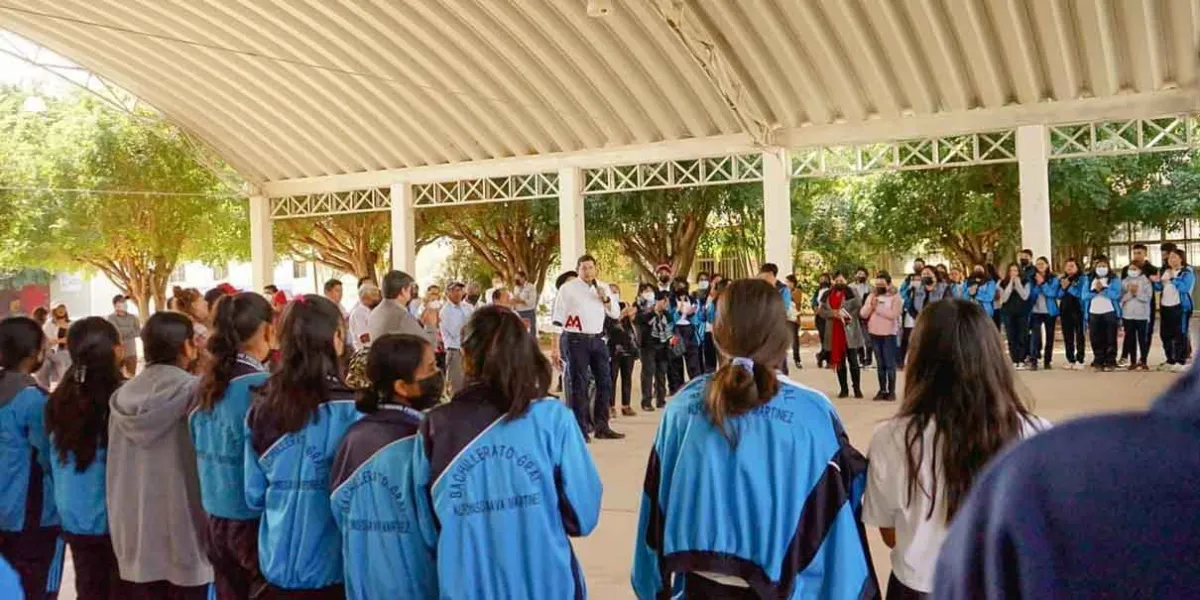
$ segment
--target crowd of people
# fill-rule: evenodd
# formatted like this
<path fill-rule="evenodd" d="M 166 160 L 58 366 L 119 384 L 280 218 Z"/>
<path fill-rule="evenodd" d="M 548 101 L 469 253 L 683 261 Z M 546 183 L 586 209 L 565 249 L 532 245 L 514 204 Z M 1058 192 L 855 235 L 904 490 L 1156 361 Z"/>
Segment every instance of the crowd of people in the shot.
<path fill-rule="evenodd" d="M 861 394 L 860 365 L 878 363 L 881 399 L 896 399 L 896 366 L 905 364 L 905 389 L 898 413 L 875 430 L 865 457 L 851 444 L 833 402 L 782 375 L 796 341 L 794 284 L 767 263 L 756 278 L 733 281 L 705 274 L 695 293 L 666 266 L 625 305 L 589 255 L 560 277 L 552 318 L 556 331 L 549 358 L 538 345 L 518 276 L 511 291 L 500 280 L 485 296 L 458 282 L 420 293 L 411 275 L 396 270 L 359 286 L 359 306 L 341 309 L 342 283 L 331 279 L 322 295 L 176 290 L 171 309 L 137 322 L 116 297 L 113 316 L 73 321 L 57 306 L 44 324 L 26 316 L 0 320 L 0 531 L 0 597 L 52 598 L 59 586 L 64 546 L 71 549 L 79 598 L 179 599 L 222 598 L 582 598 L 587 585 L 568 538 L 588 535 L 598 524 L 603 486 L 586 442 L 624 437 L 612 429 L 615 381 L 622 381 L 620 408 L 629 415 L 632 362 L 642 360 L 642 409 L 664 409 L 647 464 L 630 582 L 638 598 L 882 598 L 863 527 L 878 527 L 893 555 L 887 598 L 965 598 L 1135 597 L 1186 598 L 1199 582 L 1200 531 L 1178 515 L 1196 514 L 1200 386 L 1193 371 L 1146 415 L 1102 417 L 1054 428 L 1033 414 L 1016 383 L 1013 366 L 1042 360 L 1035 326 L 1049 339 L 1065 293 L 1079 299 L 1080 320 L 1090 323 L 1098 367 L 1114 362 L 1116 316 L 1142 340 L 1152 309 L 1131 310 L 1130 301 L 1153 306 L 1156 289 L 1173 365 L 1187 358 L 1174 332 L 1185 326 L 1193 277 L 1180 252 L 1172 251 L 1166 269 L 1152 273 L 1143 257 L 1119 278 L 1101 256 L 1058 277 L 1040 259 L 1026 280 L 1019 263 L 999 282 L 977 268 L 969 278 L 923 266 L 897 288 L 887 274 L 832 274 L 813 301 L 823 333 L 819 362 L 837 371 L 843 394 Z M 1007 360 L 993 316 L 1019 302 L 1030 305 L 1001 321 L 1010 334 Z M 565 403 L 550 395 L 556 362 L 565 370 Z M 126 356 L 135 330 L 145 356 L 140 371 Z M 35 379 L 58 353 L 51 392 Z"/>

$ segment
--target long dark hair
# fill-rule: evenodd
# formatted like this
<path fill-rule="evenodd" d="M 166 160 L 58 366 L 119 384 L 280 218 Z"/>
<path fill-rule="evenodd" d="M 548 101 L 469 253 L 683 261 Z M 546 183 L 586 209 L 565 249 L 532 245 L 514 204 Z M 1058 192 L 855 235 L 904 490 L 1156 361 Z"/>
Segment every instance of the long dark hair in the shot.
<path fill-rule="evenodd" d="M 416 383 L 415 375 L 422 363 L 426 349 L 431 345 L 425 338 L 413 335 L 401 334 L 399 335 L 386 335 L 373 342 L 368 353 L 366 375 L 370 385 L 358 392 L 356 407 L 361 412 L 368 414 L 376 412 L 381 405 L 391 402 L 395 394 L 394 389 L 395 382 Z"/>
<path fill-rule="evenodd" d="M 741 279 L 731 283 L 720 296 L 717 307 L 717 319 L 713 329 L 714 343 L 727 360 L 714 374 L 706 389 L 705 404 L 708 416 L 733 446 L 737 445 L 737 434 L 727 426 L 728 418 L 744 414 L 770 401 L 778 392 L 780 386 L 775 370 L 784 360 L 791 343 L 790 334 L 780 321 L 780 296 L 775 287 L 760 279 Z M 734 358 L 748 359 L 753 362 L 750 368 L 733 362 Z"/>
<path fill-rule="evenodd" d="M 207 344 L 209 358 L 199 385 L 198 408 L 204 411 L 212 410 L 224 394 L 232 378 L 239 354 L 243 345 L 258 332 L 259 328 L 272 322 L 273 312 L 269 302 L 257 293 L 240 293 L 233 296 L 219 298 L 214 319 L 215 331 L 210 333 Z"/>
<path fill-rule="evenodd" d="M 909 504 L 918 489 L 931 498 L 928 518 L 932 517 L 938 494 L 938 482 L 942 483 L 948 523 L 963 503 L 975 478 L 987 463 L 1006 446 L 1022 436 L 1023 427 L 1032 418 L 1017 389 L 1012 371 L 1005 360 L 1000 338 L 991 320 L 976 303 L 963 300 L 949 299 L 929 305 L 919 316 L 910 343 L 908 366 L 905 370 L 905 393 L 898 417 L 910 419 L 905 430 Z M 921 483 L 920 468 L 926 453 L 924 434 L 930 422 L 934 425 L 932 447 L 928 449 L 935 483 L 930 490 Z"/>
<path fill-rule="evenodd" d="M 1011 269 L 1016 268 L 1018 272 L 1017 275 L 1019 279 L 1023 274 L 1021 266 L 1015 262 L 1011 262 L 1006 268 L 1002 279 L 1000 282 L 1001 287 L 1008 286 L 1011 282 Z"/>
<path fill-rule="evenodd" d="M 0 368 L 7 370 L 17 370 L 26 359 L 36 357 L 45 345 L 45 335 L 41 326 L 33 320 L 27 317 L 9 317 L 0 321 Z"/>
<path fill-rule="evenodd" d="M 141 336 L 147 365 L 178 365 L 184 356 L 186 344 L 195 337 L 194 321 L 186 314 L 175 312 L 158 312 L 149 318 L 142 330 Z"/>
<path fill-rule="evenodd" d="M 486 385 L 493 393 L 488 396 L 495 406 L 511 420 L 523 416 L 533 401 L 546 397 L 552 377 L 552 370 L 549 361 L 539 348 L 536 340 L 527 330 L 521 318 L 514 312 L 504 307 L 489 305 L 475 312 L 464 329 L 462 349 L 467 376 L 470 381 Z"/>
<path fill-rule="evenodd" d="M 341 312 L 333 302 L 319 295 L 309 294 L 297 298 L 285 307 L 278 334 L 280 353 L 279 368 L 268 380 L 261 414 L 283 433 L 293 433 L 304 427 L 315 414 L 320 404 L 330 396 L 332 383 L 338 376 L 340 363 L 335 344 L 335 337 L 344 330 Z"/>
<path fill-rule="evenodd" d="M 67 348 L 73 363 L 59 385 L 50 395 L 45 410 L 45 424 L 60 460 L 65 464 L 74 453 L 76 471 L 83 472 L 94 462 L 98 448 L 107 447 L 107 421 L 109 413 L 109 399 L 123 380 L 116 358 L 116 348 L 121 345 L 120 335 L 112 324 L 100 317 L 89 317 L 76 322 L 70 327 L 67 337 Z"/>

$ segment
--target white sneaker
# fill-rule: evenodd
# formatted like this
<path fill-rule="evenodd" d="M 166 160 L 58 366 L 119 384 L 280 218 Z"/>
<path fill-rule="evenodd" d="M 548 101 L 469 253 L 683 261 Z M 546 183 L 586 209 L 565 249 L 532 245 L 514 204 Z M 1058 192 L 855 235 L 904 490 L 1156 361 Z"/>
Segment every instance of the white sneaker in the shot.
<path fill-rule="evenodd" d="M 1014 363 L 1014 369 L 1017 371 L 1024 371 L 1028 370 L 1027 364 L 1023 363 Z"/>
<path fill-rule="evenodd" d="M 1186 365 L 1178 364 L 1173 366 L 1173 368 L 1171 372 L 1176 373 L 1183 373 L 1187 371 L 1189 367 Z"/>
<path fill-rule="evenodd" d="M 1121 358 L 1117 363 L 1117 367 L 1122 368 L 1126 368 L 1129 366 L 1129 362 L 1127 358 Z"/>
<path fill-rule="evenodd" d="M 1175 365 L 1170 363 L 1164 363 L 1166 362 L 1160 364 L 1155 367 L 1155 371 L 1160 372 L 1168 372 L 1172 371 Z"/>

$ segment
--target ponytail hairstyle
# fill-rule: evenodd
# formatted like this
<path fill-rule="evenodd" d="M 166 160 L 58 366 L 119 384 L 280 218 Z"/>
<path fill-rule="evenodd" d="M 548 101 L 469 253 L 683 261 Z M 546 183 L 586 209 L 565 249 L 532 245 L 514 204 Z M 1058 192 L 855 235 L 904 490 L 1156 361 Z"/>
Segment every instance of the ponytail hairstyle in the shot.
<path fill-rule="evenodd" d="M 706 389 L 705 404 L 708 416 L 733 447 L 737 445 L 737 432 L 727 424 L 730 418 L 742 415 L 769 402 L 779 391 L 779 383 L 775 368 L 784 361 L 791 342 L 789 330 L 783 326 L 779 292 L 771 285 L 759 279 L 743 279 L 732 282 L 718 300 L 717 317 L 713 332 L 715 344 L 724 362 L 713 376 Z"/>
<path fill-rule="evenodd" d="M 281 433 L 291 433 L 301 430 L 316 414 L 319 406 L 330 397 L 333 384 L 339 381 L 339 358 L 336 342 L 337 335 L 344 335 L 344 326 L 340 310 L 333 302 L 318 294 L 301 295 L 285 307 L 277 336 L 280 347 L 279 367 L 267 382 L 261 417 Z"/>
<path fill-rule="evenodd" d="M 405 334 L 398 335 L 385 335 L 371 345 L 367 358 L 366 375 L 369 385 L 358 392 L 356 407 L 361 413 L 370 414 L 378 411 L 380 406 L 391 402 L 394 395 L 395 382 L 400 381 L 407 383 L 416 383 L 416 373 L 420 369 L 426 350 L 430 345 L 426 338 Z"/>
<path fill-rule="evenodd" d="M 209 358 L 199 386 L 198 406 L 201 411 L 212 411 L 227 389 L 243 345 L 257 333 L 260 328 L 272 322 L 273 312 L 269 302 L 257 293 L 240 293 L 236 295 L 220 298 L 214 318 L 215 331 L 210 334 L 207 345 Z"/>
<path fill-rule="evenodd" d="M 549 361 L 539 347 L 535 338 L 528 332 L 522 319 L 514 312 L 504 307 L 490 305 L 474 312 L 464 329 L 462 349 L 467 380 L 485 386 L 490 390 L 489 401 L 510 419 L 520 418 L 533 402 L 547 396 L 552 376 L 552 371 Z"/>
<path fill-rule="evenodd" d="M 59 385 L 50 395 L 45 408 L 45 425 L 59 459 L 65 464 L 74 455 L 76 471 L 84 472 L 95 460 L 98 449 L 107 446 L 107 423 L 110 397 L 123 381 L 117 359 L 117 349 L 122 343 L 117 329 L 105 319 L 98 317 L 89 317 L 76 322 L 68 330 L 67 347 L 72 363 Z"/>
<path fill-rule="evenodd" d="M 173 298 L 175 302 L 175 310 L 186 314 L 197 322 L 201 321 L 192 309 L 193 305 L 197 300 L 201 300 L 204 298 L 196 288 L 183 288 L 179 286 L 173 286 Z"/>

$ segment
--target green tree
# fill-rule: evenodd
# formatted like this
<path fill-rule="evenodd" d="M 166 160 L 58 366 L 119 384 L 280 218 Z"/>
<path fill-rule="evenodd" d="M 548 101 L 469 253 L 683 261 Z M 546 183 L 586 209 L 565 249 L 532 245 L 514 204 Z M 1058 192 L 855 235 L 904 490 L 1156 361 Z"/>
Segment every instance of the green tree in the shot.
<path fill-rule="evenodd" d="M 80 269 L 102 273 L 136 302 L 142 314 L 148 314 L 151 298 L 159 309 L 165 307 L 167 281 L 172 271 L 183 261 L 196 260 L 212 264 L 248 257 L 248 210 L 244 199 L 230 195 L 216 173 L 198 163 L 184 134 L 148 112 L 131 115 L 115 111 L 88 94 L 46 99 L 47 110 L 35 114 L 21 111 L 22 94 L 7 89 L 0 92 L 0 153 L 5 164 L 0 185 L 15 189 L 3 199 L 9 217 L 1 230 L 4 250 L 0 250 L 0 268 L 39 267 L 50 269 Z"/>
<path fill-rule="evenodd" d="M 1015 247 L 1020 239 L 1020 204 L 1016 165 L 997 164 L 980 166 L 897 172 L 880 175 L 869 191 L 871 208 L 870 229 L 878 239 L 887 240 L 893 248 L 906 251 L 915 248 L 940 249 L 960 264 L 969 265 L 991 261 L 1002 252 Z"/>
<path fill-rule="evenodd" d="M 323 264 L 339 272 L 352 275 L 358 279 L 370 277 L 378 281 L 378 273 L 385 265 L 391 238 L 389 213 L 382 212 L 327 216 L 276 221 L 275 226 L 277 250 L 283 254 Z"/>
<path fill-rule="evenodd" d="M 559 232 L 556 200 L 536 200 L 487 204 L 456 205 L 422 208 L 417 211 L 416 229 L 419 238 L 434 239 L 441 237 L 466 244 L 493 271 L 511 282 L 517 271 L 523 270 L 540 292 L 548 270 L 556 262 L 559 251 Z"/>
<path fill-rule="evenodd" d="M 757 201 L 761 213 L 761 184 L 738 184 L 612 194 L 589 199 L 585 206 L 589 239 L 616 241 L 630 259 L 643 280 L 653 280 L 655 266 L 669 263 L 676 274 L 686 274 L 690 272 L 702 239 L 711 226 L 724 226 Z"/>

